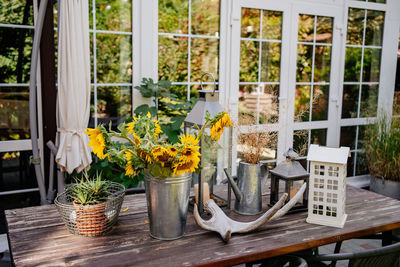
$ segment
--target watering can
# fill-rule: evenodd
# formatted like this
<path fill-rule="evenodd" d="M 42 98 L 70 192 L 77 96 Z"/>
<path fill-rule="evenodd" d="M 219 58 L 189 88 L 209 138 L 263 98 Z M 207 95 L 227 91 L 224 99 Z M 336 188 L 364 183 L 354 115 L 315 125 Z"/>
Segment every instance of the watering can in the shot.
<path fill-rule="evenodd" d="M 262 163 L 254 164 L 243 162 L 239 162 L 239 166 L 237 178 L 237 184 L 228 172 L 227 169 L 224 169 L 225 173 L 232 188 L 236 198 L 234 208 L 235 212 L 245 215 L 253 215 L 258 214 L 262 212 L 262 191 L 267 179 L 267 175 L 268 171 L 266 165 Z"/>

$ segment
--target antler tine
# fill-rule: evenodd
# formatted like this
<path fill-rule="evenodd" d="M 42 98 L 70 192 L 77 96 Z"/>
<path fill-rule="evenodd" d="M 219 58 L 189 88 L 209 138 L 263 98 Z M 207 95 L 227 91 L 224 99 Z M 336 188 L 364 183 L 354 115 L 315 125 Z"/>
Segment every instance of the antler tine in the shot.
<path fill-rule="evenodd" d="M 270 218 L 268 222 L 279 219 L 281 217 L 287 213 L 291 208 L 295 206 L 295 205 L 302 197 L 307 187 L 307 183 L 304 183 L 300 189 L 292 199 L 284 206 Z"/>

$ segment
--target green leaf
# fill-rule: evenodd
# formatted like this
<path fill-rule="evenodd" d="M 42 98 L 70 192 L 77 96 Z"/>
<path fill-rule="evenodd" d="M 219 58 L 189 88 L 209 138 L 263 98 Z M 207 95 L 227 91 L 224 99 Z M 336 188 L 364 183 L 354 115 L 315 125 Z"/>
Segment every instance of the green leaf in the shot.
<path fill-rule="evenodd" d="M 175 130 L 180 132 L 181 127 L 185 119 L 185 117 L 183 116 L 174 116 L 176 117 L 172 118 L 172 121 L 174 121 L 171 126 L 172 130 Z"/>
<path fill-rule="evenodd" d="M 157 115 L 157 111 L 156 107 L 152 106 L 154 107 L 151 107 L 150 106 L 149 111 L 152 116 L 152 117 L 156 117 Z M 148 113 L 144 114 L 144 115 L 148 115 L 146 114 Z"/>
<path fill-rule="evenodd" d="M 144 104 L 139 106 L 134 110 L 135 115 L 138 116 L 138 115 L 145 116 L 150 110 L 150 108 L 148 104 Z"/>
<path fill-rule="evenodd" d="M 166 128 L 165 131 L 164 131 L 168 138 L 171 143 L 174 144 L 179 142 L 179 138 L 178 138 L 181 133 L 181 130 L 174 130 L 171 128 Z"/>
<path fill-rule="evenodd" d="M 158 82 L 158 86 L 163 88 L 167 88 L 171 87 L 171 82 L 166 80 L 161 80 Z"/>

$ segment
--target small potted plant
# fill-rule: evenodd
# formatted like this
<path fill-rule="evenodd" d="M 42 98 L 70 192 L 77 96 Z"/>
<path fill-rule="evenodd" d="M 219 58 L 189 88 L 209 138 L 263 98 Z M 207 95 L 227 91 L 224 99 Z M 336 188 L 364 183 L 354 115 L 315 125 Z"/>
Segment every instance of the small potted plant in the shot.
<path fill-rule="evenodd" d="M 383 117 L 374 124 L 368 126 L 366 129 L 364 144 L 368 167 L 371 175 L 370 189 L 375 192 L 393 198 L 400 199 L 400 123 L 394 119 L 390 123 L 387 117 Z"/>
<path fill-rule="evenodd" d="M 56 198 L 55 202 L 56 206 L 69 230 L 73 233 L 85 236 L 98 236 L 110 230 L 112 225 L 116 222 L 122 203 L 125 192 L 124 186 L 116 183 L 101 179 L 101 174 L 96 173 L 95 177 L 90 177 L 85 171 L 79 182 L 68 186 L 65 191 Z"/>

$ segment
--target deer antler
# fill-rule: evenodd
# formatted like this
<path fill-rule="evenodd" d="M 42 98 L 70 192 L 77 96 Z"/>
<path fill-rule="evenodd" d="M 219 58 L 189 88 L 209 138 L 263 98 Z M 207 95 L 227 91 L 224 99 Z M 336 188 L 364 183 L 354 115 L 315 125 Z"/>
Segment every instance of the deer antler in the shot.
<path fill-rule="evenodd" d="M 197 205 L 195 203 L 194 214 L 196 222 L 200 227 L 206 230 L 218 232 L 226 243 L 229 241 L 232 233 L 246 233 L 255 230 L 264 224 L 271 221 L 278 219 L 288 212 L 298 201 L 304 194 L 307 185 L 305 182 L 303 185 L 293 198 L 284 207 L 283 205 L 288 195 L 285 192 L 276 204 L 260 217 L 254 221 L 245 223 L 236 221 L 229 218 L 214 201 L 211 199 L 206 202 L 204 208 L 213 216 L 208 220 L 203 220 L 198 213 Z"/>

